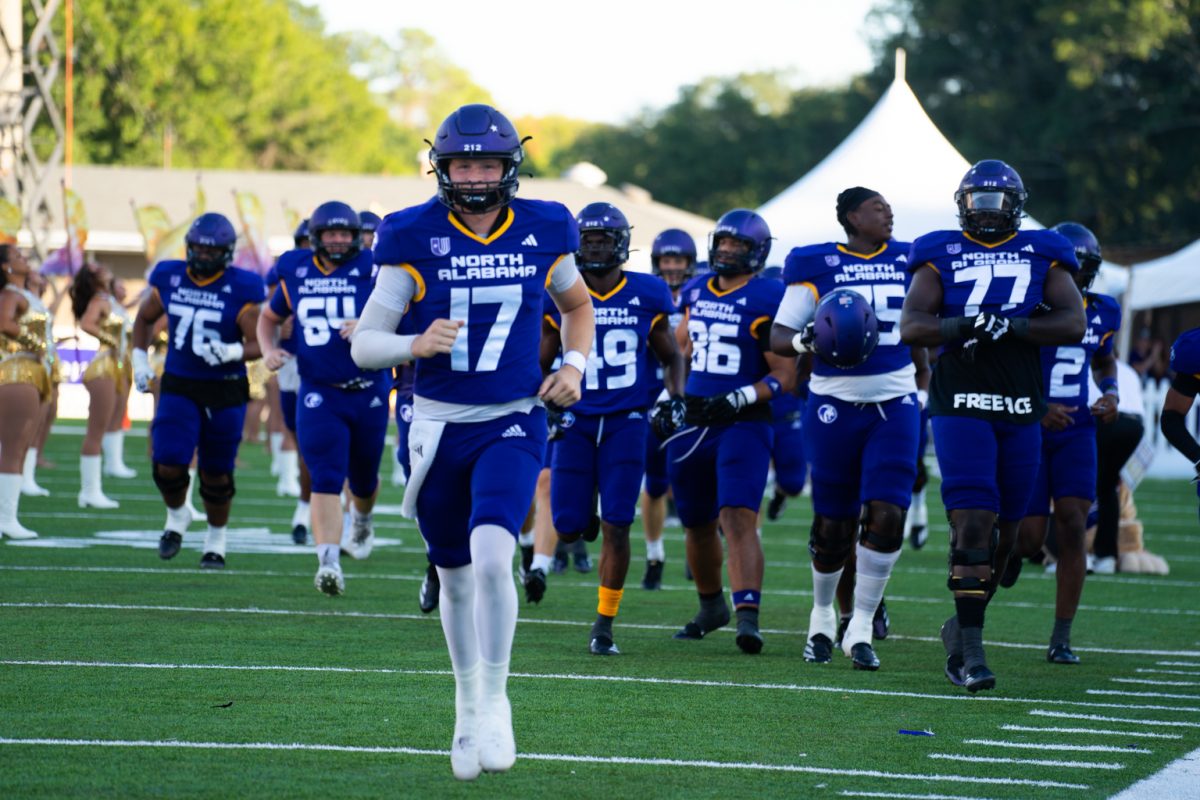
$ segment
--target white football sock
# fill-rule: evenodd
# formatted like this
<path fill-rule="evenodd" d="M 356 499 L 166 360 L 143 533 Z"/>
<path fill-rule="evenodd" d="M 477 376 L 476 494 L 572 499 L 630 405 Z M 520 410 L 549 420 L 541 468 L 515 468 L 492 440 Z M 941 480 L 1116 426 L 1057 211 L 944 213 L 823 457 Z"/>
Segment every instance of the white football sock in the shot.
<path fill-rule="evenodd" d="M 535 543 L 534 533 L 532 531 L 527 533 L 520 533 L 518 536 L 518 545 L 522 547 L 532 547 Z"/>
<path fill-rule="evenodd" d="M 167 517 L 164 530 L 171 531 L 182 535 L 185 534 L 192 520 L 192 515 L 186 504 L 174 509 L 167 507 Z"/>
<path fill-rule="evenodd" d="M 302 525 L 307 528 L 311 527 L 311 519 L 310 506 L 309 502 L 301 500 L 297 502 L 292 521 L 292 526 Z"/>
<path fill-rule="evenodd" d="M 540 569 L 547 573 L 551 571 L 553 560 L 553 556 L 537 553 L 535 553 L 531 563 L 531 570 L 536 569 Z"/>
<path fill-rule="evenodd" d="M 317 544 L 316 549 L 320 566 L 340 566 L 340 544 Z"/>
<path fill-rule="evenodd" d="M 665 548 L 661 538 L 655 541 L 647 541 L 646 546 L 646 557 L 647 561 L 665 561 Z"/>
<path fill-rule="evenodd" d="M 517 594 L 512 571 L 512 564 L 515 547 L 515 536 L 498 525 L 481 525 L 472 530 L 470 537 L 470 547 L 476 586 L 475 609 L 475 625 L 479 642 L 480 654 L 484 661 L 494 664 L 508 663 L 517 619 Z"/>
<path fill-rule="evenodd" d="M 892 570 L 900 555 L 900 551 L 884 553 L 866 548 L 859 543 L 856 547 L 857 569 L 854 597 L 854 612 L 843 639 L 843 648 L 847 653 L 854 644 L 862 642 L 870 644 L 872 640 L 874 615 L 883 595 Z"/>
<path fill-rule="evenodd" d="M 226 538 L 227 526 L 216 526 L 209 524 L 204 547 L 204 553 L 214 553 L 223 557 L 226 555 Z"/>

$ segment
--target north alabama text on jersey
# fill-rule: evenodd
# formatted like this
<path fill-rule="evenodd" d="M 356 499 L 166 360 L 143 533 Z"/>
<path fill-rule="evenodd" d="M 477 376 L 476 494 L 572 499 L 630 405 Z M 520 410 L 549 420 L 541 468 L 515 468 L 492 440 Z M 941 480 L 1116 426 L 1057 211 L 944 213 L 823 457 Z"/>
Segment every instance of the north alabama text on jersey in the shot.
<path fill-rule="evenodd" d="M 986 265 L 1001 263 L 1021 264 L 1030 265 L 1028 252 L 1032 252 L 1032 248 L 1026 252 L 994 250 L 982 251 L 973 251 L 960 254 L 960 258 L 951 262 L 951 266 L 955 269 L 971 266 Z"/>
<path fill-rule="evenodd" d="M 595 323 L 598 326 L 621 325 L 638 325 L 638 317 L 627 307 L 617 307 L 594 305 Z"/>
<path fill-rule="evenodd" d="M 297 288 L 299 294 L 306 295 L 356 294 L 356 286 L 344 277 L 306 277 Z"/>
<path fill-rule="evenodd" d="M 438 269 L 437 276 L 439 280 L 447 281 L 468 280 L 517 279 L 533 277 L 539 268 L 535 265 L 525 265 L 523 254 L 472 254 L 461 256 L 454 256 L 450 258 L 451 268 Z"/>
<path fill-rule="evenodd" d="M 220 309 L 225 308 L 225 303 L 218 292 L 203 289 L 199 289 L 183 286 L 173 287 L 170 300 L 192 306 L 201 306 Z"/>
<path fill-rule="evenodd" d="M 735 322 L 741 322 L 742 315 L 733 304 L 704 299 L 699 299 L 693 304 L 694 316 L 706 319 L 714 319 Z"/>
<path fill-rule="evenodd" d="M 843 264 L 841 273 L 834 276 L 834 283 L 850 283 L 896 281 L 903 283 L 906 279 L 907 274 L 904 268 L 891 263 L 853 263 L 849 264 Z"/>

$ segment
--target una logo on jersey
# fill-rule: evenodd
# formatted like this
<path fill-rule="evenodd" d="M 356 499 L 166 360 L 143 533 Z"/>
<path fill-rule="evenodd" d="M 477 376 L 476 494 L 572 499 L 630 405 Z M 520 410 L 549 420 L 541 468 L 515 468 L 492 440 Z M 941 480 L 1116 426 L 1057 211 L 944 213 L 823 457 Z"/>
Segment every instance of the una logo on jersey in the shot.
<path fill-rule="evenodd" d="M 323 402 L 323 398 L 318 392 L 309 392 L 304 398 L 304 403 L 307 408 L 314 409 L 320 406 Z"/>
<path fill-rule="evenodd" d="M 181 284 L 181 276 L 177 275 L 173 275 L 170 279 L 170 285 L 173 287 L 179 287 Z"/>
<path fill-rule="evenodd" d="M 828 266 L 833 267 L 840 265 L 840 257 L 837 255 L 825 255 L 825 261 Z"/>
<path fill-rule="evenodd" d="M 837 420 L 838 414 L 836 408 L 829 404 L 824 404 L 818 408 L 818 417 L 822 423 L 830 424 Z"/>
<path fill-rule="evenodd" d="M 956 255 L 961 253 L 962 247 L 961 243 L 953 243 L 951 244 L 947 244 L 946 249 L 947 253 L 951 255 Z"/>
<path fill-rule="evenodd" d="M 450 252 L 451 246 L 451 241 L 449 237 L 431 237 L 430 244 L 432 254 L 436 256 L 445 256 Z"/>
<path fill-rule="evenodd" d="M 413 408 L 411 404 L 404 404 L 400 406 L 399 414 L 402 420 L 407 423 L 411 423 L 413 418 Z"/>
<path fill-rule="evenodd" d="M 575 424 L 576 420 L 575 414 L 568 410 L 563 412 L 561 416 L 560 427 L 564 429 L 570 428 Z"/>

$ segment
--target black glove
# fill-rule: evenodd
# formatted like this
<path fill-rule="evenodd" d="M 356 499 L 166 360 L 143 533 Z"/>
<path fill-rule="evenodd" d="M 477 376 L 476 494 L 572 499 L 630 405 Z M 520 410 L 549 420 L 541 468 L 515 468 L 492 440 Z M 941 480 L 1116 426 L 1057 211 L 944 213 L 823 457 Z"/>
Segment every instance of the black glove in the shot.
<path fill-rule="evenodd" d="M 723 424 L 731 422 L 743 408 L 750 404 L 739 389 L 726 394 L 713 396 L 703 399 L 699 414 L 705 425 Z"/>
<path fill-rule="evenodd" d="M 1008 318 L 982 311 L 975 319 L 973 330 L 973 338 L 986 342 L 996 342 L 1006 337 L 1011 333 L 1012 323 Z"/>
<path fill-rule="evenodd" d="M 813 344 L 815 340 L 815 322 L 809 321 L 800 332 L 800 343 L 809 351 L 813 351 Z"/>
<path fill-rule="evenodd" d="M 574 423 L 574 414 L 551 403 L 546 403 L 548 441 L 554 441 L 562 438 L 565 434 L 565 429 Z"/>
<path fill-rule="evenodd" d="M 659 439 L 667 439 L 685 425 L 687 407 L 683 398 L 679 396 L 674 396 L 656 404 L 651 414 L 650 421 L 652 430 Z"/>

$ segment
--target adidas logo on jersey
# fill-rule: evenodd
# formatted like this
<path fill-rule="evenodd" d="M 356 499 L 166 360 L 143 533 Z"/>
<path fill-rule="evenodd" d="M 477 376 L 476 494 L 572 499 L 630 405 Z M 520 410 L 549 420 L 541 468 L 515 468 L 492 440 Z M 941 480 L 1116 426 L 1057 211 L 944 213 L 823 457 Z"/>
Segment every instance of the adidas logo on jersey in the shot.
<path fill-rule="evenodd" d="M 351 277 L 360 277 L 360 272 L 358 268 L 354 268 L 347 274 Z"/>
<path fill-rule="evenodd" d="M 635 306 L 640 306 L 640 298 L 634 297 L 629 301 L 628 305 Z"/>
<path fill-rule="evenodd" d="M 747 305 L 747 298 L 743 297 L 736 301 L 736 304 L 744 306 Z"/>
<path fill-rule="evenodd" d="M 232 290 L 230 285 L 226 285 L 221 289 L 222 293 L 232 293 Z"/>
<path fill-rule="evenodd" d="M 1035 250 L 1031 243 L 1021 248 L 1021 252 L 1031 252 L 1029 253 L 1035 252 Z"/>
<path fill-rule="evenodd" d="M 1096 315 L 1091 321 L 1092 324 L 1096 324 L 1097 325 L 1102 324 L 1102 321 L 1099 315 Z"/>
<path fill-rule="evenodd" d="M 369 405 L 370 408 L 374 408 L 382 406 L 382 401 L 377 395 Z"/>
<path fill-rule="evenodd" d="M 526 238 L 522 240 L 521 245 L 529 247 L 534 247 L 538 246 L 538 242 L 535 236 L 531 233 Z"/>
<path fill-rule="evenodd" d="M 525 438 L 526 434 L 523 429 L 519 424 L 512 424 L 502 434 L 502 438 L 515 438 L 513 437 Z"/>

